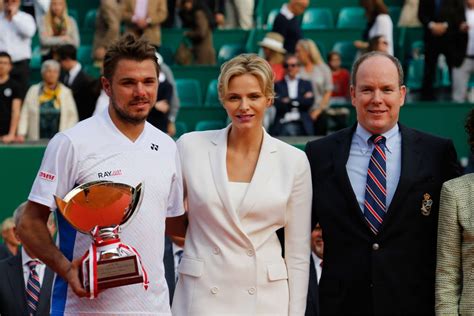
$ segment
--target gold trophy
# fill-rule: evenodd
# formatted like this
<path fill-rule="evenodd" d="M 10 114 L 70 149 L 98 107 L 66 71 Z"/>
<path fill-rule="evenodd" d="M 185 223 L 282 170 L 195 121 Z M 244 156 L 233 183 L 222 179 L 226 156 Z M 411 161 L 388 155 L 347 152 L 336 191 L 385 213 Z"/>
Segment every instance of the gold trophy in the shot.
<path fill-rule="evenodd" d="M 62 199 L 55 195 L 55 201 L 62 216 L 79 232 L 90 235 L 92 239 L 92 244 L 82 259 L 81 277 L 84 288 L 89 291 L 91 299 L 97 297 L 99 292 L 104 289 L 138 283 L 143 283 L 146 290 L 148 283 L 147 274 L 141 262 L 138 252 L 132 247 L 122 243 L 119 237 L 119 232 L 124 225 L 129 222 L 139 209 L 143 193 L 143 187 L 142 182 L 135 187 L 126 184 L 100 180 L 83 184 L 73 189 Z"/>

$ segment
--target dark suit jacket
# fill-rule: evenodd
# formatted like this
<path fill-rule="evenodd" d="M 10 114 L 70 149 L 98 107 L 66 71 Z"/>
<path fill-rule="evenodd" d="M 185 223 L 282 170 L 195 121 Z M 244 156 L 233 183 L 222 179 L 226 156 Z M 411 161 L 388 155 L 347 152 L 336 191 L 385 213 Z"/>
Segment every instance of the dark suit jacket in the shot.
<path fill-rule="evenodd" d="M 165 247 L 163 260 L 165 272 L 165 276 L 169 291 L 170 305 L 171 306 L 175 288 L 175 280 L 174 257 L 172 243 L 171 241 L 166 235 L 165 240 Z"/>
<path fill-rule="evenodd" d="M 437 15 L 435 11 L 435 0 L 420 0 L 419 4 L 418 17 L 424 28 L 425 29 L 424 36 L 426 46 L 425 49 L 430 49 L 430 45 L 440 45 L 440 42 L 449 47 L 450 56 L 447 56 L 448 62 L 454 66 L 460 66 L 465 55 L 466 47 L 461 46 L 464 44 L 458 42 L 455 34 L 458 33 L 460 23 L 465 20 L 464 13 L 464 0 L 442 0 L 441 7 Z M 433 36 L 429 28 L 429 22 L 448 22 L 448 30 L 446 34 L 440 37 Z M 465 39 L 467 42 L 467 34 Z"/>
<path fill-rule="evenodd" d="M 317 275 L 313 258 L 312 254 L 310 257 L 310 267 L 309 282 L 307 298 L 307 304 L 305 314 L 305 316 L 319 316 L 319 292 L 318 288 Z"/>
<path fill-rule="evenodd" d="M 1 261 L 0 262 L 0 315 L 5 316 L 10 316 L 28 315 L 23 274 L 21 250 L 18 255 Z M 47 267 L 46 267 L 40 292 L 40 298 L 37 313 L 38 316 L 49 315 L 50 307 L 50 300 L 52 283 L 54 275 L 52 271 Z"/>
<path fill-rule="evenodd" d="M 281 128 L 280 119 L 283 118 L 286 113 L 291 111 L 294 106 L 291 105 L 291 101 L 296 101 L 299 103 L 298 110 L 299 110 L 304 129 L 307 135 L 313 135 L 314 133 L 313 123 L 309 115 L 308 110 L 313 104 L 314 100 L 314 96 L 309 98 L 304 97 L 304 94 L 308 92 L 312 92 L 312 85 L 310 81 L 299 79 L 298 84 L 298 97 L 295 99 L 291 99 L 289 103 L 282 102 L 283 98 L 287 98 L 289 97 L 287 81 L 284 79 L 275 83 L 275 91 L 276 97 L 274 103 L 275 108 L 277 110 L 272 134 L 279 135 Z"/>
<path fill-rule="evenodd" d="M 8 249 L 6 245 L 2 243 L 1 245 L 0 243 L 0 260 L 2 260 L 8 258 L 12 256 L 12 254 Z"/>
<path fill-rule="evenodd" d="M 99 80 L 92 78 L 88 74 L 81 70 L 74 79 L 71 85 L 67 85 L 65 81 L 65 75 L 63 72 L 59 80 L 71 89 L 73 94 L 74 99 L 78 112 L 79 120 L 83 120 L 91 117 L 95 109 L 96 102 L 98 97 L 100 93 Z"/>
<path fill-rule="evenodd" d="M 402 141 L 401 156 L 401 171 L 399 183 L 378 235 L 373 235 L 368 226 L 354 194 L 346 169 L 346 163 L 348 159 L 355 126 L 340 131 L 322 139 L 310 142 L 306 145 L 306 152 L 311 165 L 313 189 L 313 224 L 319 222 L 322 228 L 325 247 L 324 252 L 324 271 L 319 286 L 321 315 L 337 314 L 344 315 L 357 314 L 434 315 L 434 290 L 436 255 L 436 241 L 440 190 L 442 183 L 460 174 L 452 141 L 420 132 L 400 125 Z M 422 215 L 421 208 L 425 193 L 429 194 L 432 201 L 431 211 L 428 216 Z"/>

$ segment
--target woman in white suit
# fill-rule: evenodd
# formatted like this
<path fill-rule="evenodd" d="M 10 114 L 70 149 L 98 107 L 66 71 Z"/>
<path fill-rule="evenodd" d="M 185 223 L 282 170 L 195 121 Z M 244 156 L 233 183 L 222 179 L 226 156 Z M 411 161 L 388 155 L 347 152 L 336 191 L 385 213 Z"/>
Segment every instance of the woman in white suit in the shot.
<path fill-rule="evenodd" d="M 178 141 L 187 201 L 189 225 L 187 229 L 184 255 L 178 268 L 179 278 L 173 301 L 173 315 L 304 315 L 309 272 L 311 202 L 312 198 L 311 180 L 309 164 L 303 152 L 268 135 L 262 126 L 265 111 L 273 104 L 273 73 L 271 67 L 264 59 L 252 54 L 242 54 L 222 65 L 218 83 L 219 97 L 232 122 L 226 129 L 185 134 Z M 282 248 L 275 231 L 283 227 L 285 234 L 285 256 L 282 258 Z"/>

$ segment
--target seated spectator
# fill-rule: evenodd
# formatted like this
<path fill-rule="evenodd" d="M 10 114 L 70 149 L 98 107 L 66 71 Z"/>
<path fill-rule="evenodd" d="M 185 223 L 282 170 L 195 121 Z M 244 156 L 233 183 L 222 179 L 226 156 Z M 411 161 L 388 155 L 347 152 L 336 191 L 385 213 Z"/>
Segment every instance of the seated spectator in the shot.
<path fill-rule="evenodd" d="M 379 51 L 387 53 L 389 53 L 388 48 L 389 50 L 388 42 L 384 35 L 377 35 L 369 39 L 368 47 L 367 52 L 374 51 Z"/>
<path fill-rule="evenodd" d="M 28 89 L 30 74 L 29 64 L 32 52 L 31 47 L 31 40 L 35 33 L 36 29 L 36 25 L 32 16 L 19 10 L 20 4 L 20 0 L 3 0 L 4 4 L 4 11 L 0 13 L 0 51 L 5 51 L 10 55 L 13 62 L 13 68 L 9 76 L 20 85 L 21 95 L 22 99 Z"/>
<path fill-rule="evenodd" d="M 158 49 L 161 45 L 161 23 L 163 23 L 168 16 L 167 1 L 165 0 L 150 0 L 146 1 L 142 0 L 121 0 L 122 6 L 121 16 L 122 20 L 125 24 L 127 33 L 132 33 L 138 37 L 144 37 L 153 45 Z"/>
<path fill-rule="evenodd" d="M 68 15 L 66 0 L 51 0 L 50 6 L 48 11 L 39 23 L 39 36 L 41 47 L 42 61 L 50 59 L 57 59 L 56 51 L 59 46 L 69 44 L 73 45 L 77 48 L 80 44 L 79 33 L 76 21 L 72 17 Z"/>
<path fill-rule="evenodd" d="M 275 77 L 275 81 L 279 81 L 282 80 L 285 74 L 285 70 L 283 66 L 286 51 L 283 47 L 284 38 L 278 33 L 274 32 L 270 32 L 265 35 L 264 39 L 257 44 L 262 48 L 265 60 L 267 60 L 271 66 Z"/>
<path fill-rule="evenodd" d="M 113 42 L 119 38 L 120 32 L 120 28 L 121 14 L 119 2 L 118 0 L 101 0 L 99 9 L 97 11 L 95 26 L 95 31 L 93 43 L 93 56 L 95 63 L 100 65 L 103 61 L 107 47 Z"/>
<path fill-rule="evenodd" d="M 20 115 L 21 103 L 20 89 L 18 84 L 11 79 L 9 75 L 12 68 L 12 63 L 10 55 L 5 52 L 0 52 L 0 138 L 3 143 L 10 143 L 14 141 L 16 137 L 16 132 L 18 125 Z"/>
<path fill-rule="evenodd" d="M 42 65 L 41 71 L 42 79 L 40 83 L 34 85 L 28 90 L 21 112 L 18 133 L 18 141 L 22 142 L 23 140 L 34 141 L 40 139 L 50 139 L 59 131 L 63 131 L 75 125 L 78 120 L 78 116 L 75 102 L 71 90 L 59 82 L 60 67 L 59 63 L 54 60 L 47 60 Z"/>
<path fill-rule="evenodd" d="M 314 101 L 312 106 L 310 109 L 310 116 L 314 123 L 314 131 L 315 135 L 327 135 L 327 118 L 326 111 L 329 105 L 333 88 L 332 76 L 330 68 L 325 64 L 315 43 L 310 39 L 299 40 L 296 46 L 296 55 L 302 66 L 300 69 L 300 75 L 302 79 L 309 80 L 312 84 L 312 88 L 314 95 Z"/>
<path fill-rule="evenodd" d="M 60 81 L 65 85 L 72 90 L 73 95 L 77 109 L 78 115 L 80 121 L 91 117 L 94 111 L 96 102 L 100 92 L 100 80 L 92 78 L 84 71 L 81 64 L 77 60 L 77 50 L 73 45 L 67 44 L 69 45 L 64 45 L 58 48 L 57 53 L 60 64 L 63 72 L 60 77 Z"/>
<path fill-rule="evenodd" d="M 388 9 L 383 0 L 360 0 L 361 6 L 365 9 L 365 13 L 367 18 L 367 25 L 363 35 L 363 40 L 358 40 L 354 42 L 355 46 L 362 51 L 367 50 L 369 43 L 369 39 L 375 36 L 379 35 L 383 35 L 386 39 L 388 43 L 388 53 L 392 55 L 394 54 L 393 34 L 393 23 L 388 13 Z"/>
<path fill-rule="evenodd" d="M 296 44 L 299 40 L 303 38 L 300 22 L 299 16 L 303 14 L 309 4 L 309 0 L 289 0 L 288 3 L 283 4 L 279 13 L 276 17 L 273 24 L 272 31 L 281 34 L 284 38 L 284 47 L 288 53 L 295 54 L 295 48 Z"/>
<path fill-rule="evenodd" d="M 216 63 L 216 54 L 213 46 L 212 25 L 212 15 L 208 7 L 196 0 L 182 0 L 181 7 L 179 14 L 184 28 L 188 28 L 191 29 L 183 34 L 191 41 L 194 60 L 194 64 L 212 65 Z"/>
<path fill-rule="evenodd" d="M 333 51 L 329 53 L 327 58 L 329 67 L 330 67 L 332 75 L 334 89 L 333 89 L 330 102 L 331 104 L 338 103 L 346 103 L 350 101 L 350 74 L 348 70 L 341 67 L 341 55 L 337 52 Z"/>
<path fill-rule="evenodd" d="M 286 73 L 284 79 L 275 83 L 275 91 L 276 97 L 274 103 L 276 110 L 276 115 L 272 133 L 277 136 L 294 136 L 313 135 L 313 124 L 308 112 L 309 108 L 313 105 L 314 97 L 310 81 L 300 79 L 299 70 L 299 62 L 295 55 L 288 55 L 285 60 L 285 67 Z"/>
<path fill-rule="evenodd" d="M 1 229 L 1 235 L 4 243 L 0 245 L 0 260 L 11 256 L 15 256 L 18 251 L 18 247 L 20 246 L 20 242 L 15 234 L 15 223 L 13 217 L 8 217 L 2 222 Z"/>

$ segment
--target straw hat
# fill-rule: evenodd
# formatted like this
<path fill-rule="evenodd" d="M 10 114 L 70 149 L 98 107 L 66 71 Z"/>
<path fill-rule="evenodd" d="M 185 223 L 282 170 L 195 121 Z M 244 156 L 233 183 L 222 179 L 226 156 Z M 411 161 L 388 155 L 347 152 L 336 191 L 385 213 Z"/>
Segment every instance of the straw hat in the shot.
<path fill-rule="evenodd" d="M 287 52 L 286 51 L 283 47 L 284 38 L 281 34 L 274 32 L 270 32 L 265 35 L 265 37 L 262 41 L 258 43 L 259 46 L 264 47 L 265 47 L 274 51 L 285 54 Z"/>

